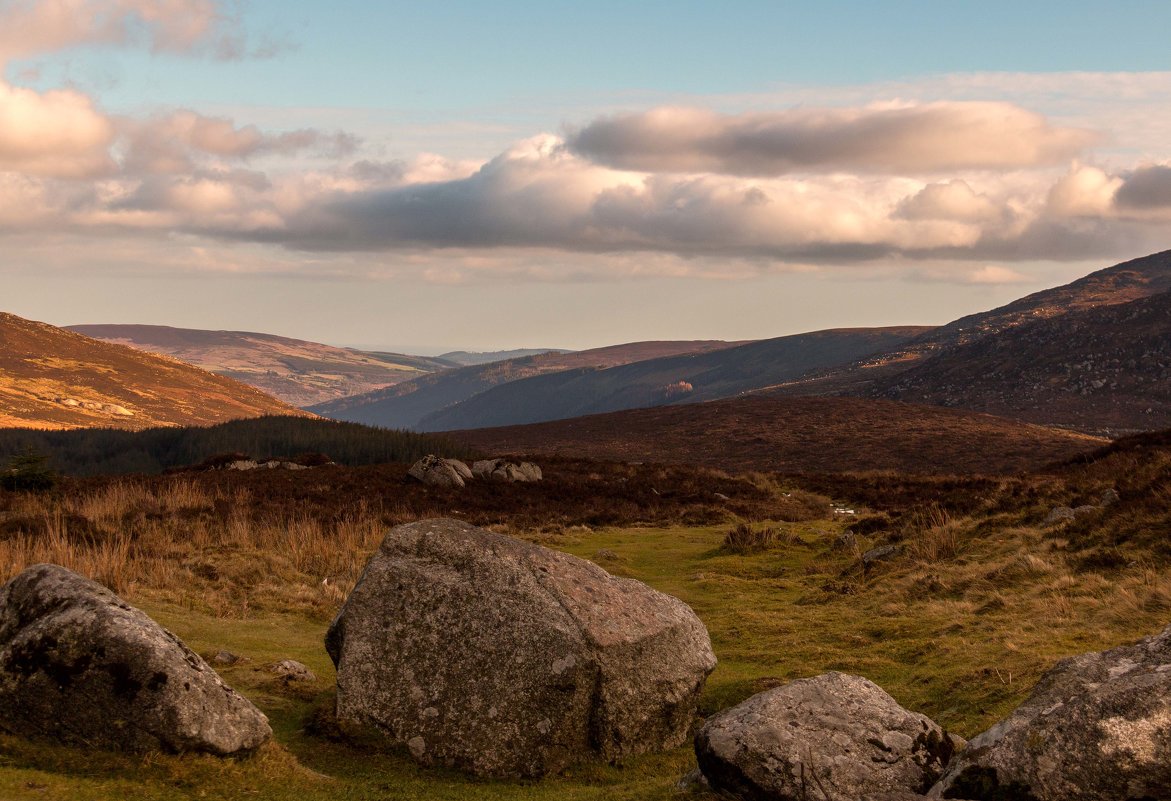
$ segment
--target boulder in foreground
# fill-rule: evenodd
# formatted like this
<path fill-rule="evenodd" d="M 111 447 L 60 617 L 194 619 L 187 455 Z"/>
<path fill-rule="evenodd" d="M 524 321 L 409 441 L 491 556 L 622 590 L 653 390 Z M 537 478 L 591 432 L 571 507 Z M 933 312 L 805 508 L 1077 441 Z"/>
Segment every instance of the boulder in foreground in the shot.
<path fill-rule="evenodd" d="M 699 767 L 712 787 L 752 799 L 776 801 L 858 801 L 865 796 L 889 793 L 922 793 L 933 784 L 945 767 L 955 747 L 946 732 L 925 716 L 904 709 L 878 686 L 863 678 L 840 673 L 827 673 L 762 692 L 709 719 L 697 736 L 695 745 Z"/>
<path fill-rule="evenodd" d="M 593 753 L 610 760 L 677 746 L 686 741 L 702 686 L 715 663 L 706 629 L 686 604 L 634 580 L 613 577 L 587 561 L 449 519 L 404 524 L 391 530 L 328 631 L 327 648 L 337 667 L 339 724 L 353 733 L 374 733 L 405 748 L 421 764 L 451 766 L 483 776 L 536 777 L 557 771 Z"/>
<path fill-rule="evenodd" d="M 953 761 L 940 783 L 929 793 L 933 798 L 1022 799 L 1029 801 L 1122 801 L 1171 798 L 1171 626 L 1137 644 L 1063 659 L 1041 678 L 1028 699 L 1011 716 L 971 740 Z"/>
<path fill-rule="evenodd" d="M 0 728 L 17 735 L 50 738 L 72 745 L 130 751 L 205 752 L 223 756 L 249 753 L 269 740 L 272 732 L 264 714 L 220 680 L 215 671 L 171 633 L 97 583 L 56 565 L 37 565 L 27 569 L 0 588 L 0 724 Z"/>

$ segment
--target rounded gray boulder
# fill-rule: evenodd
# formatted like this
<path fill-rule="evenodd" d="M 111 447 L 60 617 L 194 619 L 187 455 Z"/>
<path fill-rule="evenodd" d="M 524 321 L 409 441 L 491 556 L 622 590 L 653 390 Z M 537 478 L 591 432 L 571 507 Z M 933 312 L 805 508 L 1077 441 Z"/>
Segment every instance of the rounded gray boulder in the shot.
<path fill-rule="evenodd" d="M 543 473 L 540 467 L 530 462 L 517 462 L 504 459 L 489 459 L 474 462 L 471 469 L 474 476 L 479 479 L 509 483 L 542 481 Z"/>
<path fill-rule="evenodd" d="M 715 663 L 706 629 L 686 604 L 634 580 L 617 578 L 585 560 L 445 518 L 402 525 L 391 530 L 328 631 L 327 648 L 337 667 L 337 717 L 344 731 L 375 734 L 407 749 L 420 764 L 451 766 L 483 776 L 539 777 L 595 753 L 609 760 L 677 746 L 686 741 L 700 691 Z"/>
<path fill-rule="evenodd" d="M 270 740 L 271 730 L 264 714 L 220 680 L 215 671 L 171 633 L 97 583 L 56 565 L 36 565 L 27 569 L 0 588 L 0 710 L 0 727 L 15 735 L 50 738 L 72 745 L 130 751 L 205 752 L 223 756 L 249 753 Z"/>
<path fill-rule="evenodd" d="M 955 748 L 948 734 L 927 717 L 904 709 L 878 686 L 863 678 L 840 673 L 827 673 L 762 692 L 709 719 L 697 736 L 695 744 L 698 764 L 712 787 L 755 801 L 853 801 L 886 793 L 922 793 L 938 778 Z"/>
<path fill-rule="evenodd" d="M 427 455 L 413 464 L 408 471 L 408 476 L 422 483 L 430 486 L 460 488 L 464 487 L 467 480 L 472 478 L 472 473 L 469 467 L 459 460 L 442 458 L 434 455 Z"/>
<path fill-rule="evenodd" d="M 1171 798 L 1171 626 L 1133 645 L 1068 658 L 1057 663 L 1037 684 L 1028 699 L 1006 719 L 972 739 L 955 759 L 930 795 L 935 798 L 1018 799 L 1033 801 L 1117 801 Z"/>

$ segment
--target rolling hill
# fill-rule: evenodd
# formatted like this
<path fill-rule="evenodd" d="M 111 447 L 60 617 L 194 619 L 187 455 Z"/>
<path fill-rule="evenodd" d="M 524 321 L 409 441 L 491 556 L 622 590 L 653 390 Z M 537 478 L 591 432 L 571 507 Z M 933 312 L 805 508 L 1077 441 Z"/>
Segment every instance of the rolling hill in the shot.
<path fill-rule="evenodd" d="M 246 383 L 295 406 L 302 407 L 378 389 L 425 374 L 455 366 L 454 361 L 382 352 L 369 352 L 261 333 L 236 331 L 215 331 L 148 325 L 101 325 L 70 325 L 69 330 L 91 337 L 173 357 L 218 374 Z"/>
<path fill-rule="evenodd" d="M 507 382 L 422 418 L 417 427 L 429 431 L 523 424 L 633 408 L 704 401 L 733 396 L 797 378 L 813 370 L 851 362 L 868 354 L 893 348 L 931 329 L 910 326 L 893 328 L 835 329 L 758 341 L 706 353 L 691 353 L 638 361 L 602 369 L 584 367 Z"/>
<path fill-rule="evenodd" d="M 231 378 L 219 376 L 180 361 L 97 340 L 64 329 L 0 312 L 0 427 L 63 429 L 85 427 L 108 427 L 134 430 L 169 425 L 208 425 L 236 419 L 275 415 L 310 415 Z"/>
<path fill-rule="evenodd" d="M 732 347 L 742 343 L 718 341 L 648 341 L 611 346 L 570 353 L 548 353 L 435 373 L 369 393 L 309 407 L 311 411 L 329 418 L 383 427 L 416 429 L 424 417 L 500 384 L 546 373 L 585 368 L 606 368 L 637 361 L 681 354 L 710 352 Z"/>
<path fill-rule="evenodd" d="M 1119 304 L 1077 307 L 1061 315 L 1045 317 L 942 350 L 913 368 L 874 383 L 870 396 L 976 410 L 1027 421 L 1113 435 L 1171 427 L 1171 291 Z"/>
<path fill-rule="evenodd" d="M 1099 270 L 1071 283 L 1035 293 L 997 308 L 963 317 L 909 341 L 904 345 L 850 364 L 806 376 L 771 390 L 779 393 L 793 395 L 842 395 L 865 397 L 875 393 L 875 386 L 888 387 L 897 382 L 894 377 L 945 351 L 962 347 L 988 336 L 1001 334 L 1019 326 L 1100 307 L 1124 304 L 1171 290 L 1171 251 L 1164 251 Z M 955 404 L 967 408 L 962 401 Z"/>
<path fill-rule="evenodd" d="M 889 470 L 926 474 L 1015 473 L 1091 451 L 1105 443 L 1104 439 L 970 412 L 879 400 L 751 396 L 704 403 L 637 409 L 529 425 L 451 432 L 452 437 L 486 453 L 559 456 L 634 462 L 684 463 L 735 471 L 838 472 Z"/>

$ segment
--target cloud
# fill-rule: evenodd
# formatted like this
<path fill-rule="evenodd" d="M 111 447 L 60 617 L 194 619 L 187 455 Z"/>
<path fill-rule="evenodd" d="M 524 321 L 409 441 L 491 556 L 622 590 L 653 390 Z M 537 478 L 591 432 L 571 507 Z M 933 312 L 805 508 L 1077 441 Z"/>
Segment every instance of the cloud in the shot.
<path fill-rule="evenodd" d="M 977 223 L 997 219 L 1004 211 L 985 195 L 975 192 L 967 182 L 958 179 L 942 183 L 932 183 L 900 204 L 896 214 L 907 220 L 948 220 Z"/>
<path fill-rule="evenodd" d="M 78 178 L 97 176 L 111 172 L 115 166 L 108 151 L 115 137 L 115 127 L 107 117 L 97 110 L 89 97 L 73 90 L 57 90 L 41 93 L 0 83 L 0 169 L 24 174 Z"/>
<path fill-rule="evenodd" d="M 232 119 L 205 116 L 190 110 L 181 110 L 146 120 L 123 119 L 122 127 L 125 140 L 123 165 L 131 173 L 177 173 L 191 171 L 201 156 L 243 160 L 266 154 L 292 156 L 308 150 L 330 158 L 338 158 L 356 151 L 359 143 L 357 138 L 344 132 L 326 133 L 312 128 L 280 133 L 265 133 L 254 125 L 237 126 Z"/>
<path fill-rule="evenodd" d="M 1116 205 L 1122 209 L 1138 211 L 1163 210 L 1171 209 L 1171 166 L 1161 165 L 1151 165 L 1139 168 L 1126 177 L 1118 188 L 1114 198 Z"/>
<path fill-rule="evenodd" d="M 7 0 L 0 9 L 0 62 L 87 44 L 129 45 L 146 44 L 153 52 L 205 52 L 215 57 L 228 59 L 243 57 L 247 52 L 245 40 L 231 15 L 216 0 Z"/>
<path fill-rule="evenodd" d="M 545 135 L 520 143 L 467 177 L 369 188 L 358 181 L 335 181 L 332 186 L 285 187 L 281 193 L 298 201 L 282 205 L 283 225 L 247 232 L 245 236 L 310 251 L 355 251 L 540 248 L 592 253 L 657 252 L 693 257 L 716 256 L 819 263 L 873 259 L 892 254 L 964 253 L 987 241 L 999 244 L 1019 225 L 1012 215 L 966 183 L 934 185 L 899 177 L 867 178 L 847 175 L 754 179 L 717 175 L 692 176 L 654 175 L 616 171 L 576 157 L 556 136 Z M 362 175 L 400 183 L 406 168 L 360 163 L 353 168 Z"/>
<path fill-rule="evenodd" d="M 1009 169 L 1063 163 L 1098 139 L 1086 130 L 1054 126 L 1040 115 L 1005 102 L 937 102 L 910 105 L 831 109 L 794 109 L 778 112 L 723 115 L 704 109 L 671 107 L 601 118 L 567 135 L 567 146 L 575 152 L 598 163 L 621 169 L 661 172 L 714 173 L 747 176 L 769 176 L 805 172 L 860 171 L 870 173 L 922 173 L 964 169 Z"/>
<path fill-rule="evenodd" d="M 1056 216 L 1077 217 L 1109 216 L 1117 192 L 1123 181 L 1118 177 L 1109 175 L 1100 168 L 1075 164 L 1069 173 L 1058 181 L 1050 191 L 1047 200 L 1050 212 Z"/>

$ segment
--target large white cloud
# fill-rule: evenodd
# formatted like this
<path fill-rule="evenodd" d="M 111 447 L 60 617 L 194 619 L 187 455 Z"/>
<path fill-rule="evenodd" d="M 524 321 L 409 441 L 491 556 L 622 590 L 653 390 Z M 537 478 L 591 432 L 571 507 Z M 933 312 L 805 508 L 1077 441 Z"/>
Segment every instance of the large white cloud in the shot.
<path fill-rule="evenodd" d="M 113 171 L 114 165 L 108 151 L 115 137 L 115 128 L 111 121 L 96 108 L 88 96 L 72 90 L 58 90 L 41 93 L 0 83 L 0 169 L 24 174 L 75 177 L 95 176 Z"/>
<path fill-rule="evenodd" d="M 1063 163 L 1095 141 L 1095 135 L 1085 130 L 1055 126 L 1038 114 L 1004 102 L 937 102 L 932 103 L 823 109 L 798 108 L 784 111 L 726 115 L 698 108 L 663 108 L 602 118 L 570 133 L 567 143 L 576 153 L 616 168 L 653 171 L 710 172 L 749 176 L 767 176 L 798 172 L 859 171 L 881 173 L 916 173 L 978 168 L 1004 169 Z"/>

